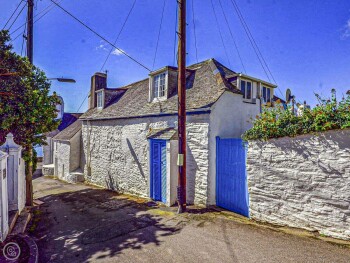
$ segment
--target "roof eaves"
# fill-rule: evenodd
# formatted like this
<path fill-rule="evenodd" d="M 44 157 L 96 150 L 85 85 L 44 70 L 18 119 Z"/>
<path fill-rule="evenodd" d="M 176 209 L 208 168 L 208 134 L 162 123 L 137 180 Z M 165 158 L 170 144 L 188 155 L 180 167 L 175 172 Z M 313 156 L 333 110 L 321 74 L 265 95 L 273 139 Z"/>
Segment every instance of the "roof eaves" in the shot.
<path fill-rule="evenodd" d="M 257 78 L 246 75 L 242 73 L 239 73 L 238 75 L 245 78 L 259 82 L 262 82 L 260 83 L 265 84 L 274 88 L 277 88 L 277 85 L 271 83 Z"/>
<path fill-rule="evenodd" d="M 132 119 L 139 118 L 156 117 L 173 116 L 179 114 L 176 112 L 170 112 L 168 113 L 163 113 L 153 114 L 141 115 L 125 117 L 116 117 L 112 116 L 104 117 L 103 116 L 99 117 L 93 117 L 81 118 L 79 119 L 83 121 L 96 120 L 105 120 L 124 119 Z M 208 114 L 211 112 L 211 108 L 210 107 L 213 103 L 212 104 L 205 108 L 196 109 L 188 110 L 186 112 L 187 115 L 191 115 Z"/>

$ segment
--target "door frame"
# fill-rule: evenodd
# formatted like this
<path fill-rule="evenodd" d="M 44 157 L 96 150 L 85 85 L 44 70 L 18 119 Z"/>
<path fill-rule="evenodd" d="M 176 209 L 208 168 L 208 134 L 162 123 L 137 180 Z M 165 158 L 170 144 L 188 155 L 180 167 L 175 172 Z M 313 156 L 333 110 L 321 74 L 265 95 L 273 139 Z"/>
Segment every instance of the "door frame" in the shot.
<path fill-rule="evenodd" d="M 168 196 L 169 191 L 168 190 L 168 183 L 169 181 L 168 170 L 169 165 L 168 164 L 168 141 L 163 139 L 149 139 L 149 157 L 150 155 L 149 164 L 150 169 L 149 178 L 149 195 L 152 199 L 153 185 L 153 143 L 164 143 L 166 152 L 164 161 L 167 163 L 165 163 L 166 169 L 166 174 L 165 176 L 166 180 L 165 189 L 163 189 L 163 183 L 162 181 L 163 177 L 161 173 L 160 175 L 161 177 L 160 181 L 161 185 L 161 200 L 156 200 L 167 204 L 169 199 Z M 163 196 L 164 191 L 165 192 L 165 196 Z M 161 155 L 160 158 L 162 157 Z"/>

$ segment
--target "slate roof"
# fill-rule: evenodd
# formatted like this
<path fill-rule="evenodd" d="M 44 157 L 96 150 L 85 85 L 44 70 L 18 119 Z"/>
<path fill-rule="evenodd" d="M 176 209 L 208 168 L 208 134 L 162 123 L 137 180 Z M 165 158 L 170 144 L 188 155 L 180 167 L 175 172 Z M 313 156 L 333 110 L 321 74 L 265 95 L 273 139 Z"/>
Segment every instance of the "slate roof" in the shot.
<path fill-rule="evenodd" d="M 158 129 L 150 129 L 149 133 L 147 134 L 147 138 L 150 139 L 158 139 L 173 140 L 177 140 L 178 138 L 178 136 L 177 129 L 169 127 L 168 128 Z"/>
<path fill-rule="evenodd" d="M 236 87 L 228 82 L 227 78 L 237 75 L 237 73 L 229 69 L 214 59 L 210 59 L 203 62 L 192 65 L 188 67 L 186 95 L 186 108 L 188 112 L 194 111 L 202 109 L 207 109 L 216 102 L 225 91 L 229 91 L 241 94 L 241 91 Z M 127 91 L 120 97 L 111 104 L 102 110 L 94 108 L 89 110 L 80 117 L 80 119 L 102 119 L 125 118 L 140 117 L 156 115 L 171 114 L 175 114 L 177 111 L 178 96 L 175 94 L 171 95 L 167 100 L 155 102 L 148 102 L 149 96 L 149 80 L 148 78 L 123 87 Z"/>
<path fill-rule="evenodd" d="M 58 129 L 54 131 L 52 131 L 46 134 L 47 137 L 53 137 L 58 133 L 62 131 L 77 120 L 83 114 L 81 113 L 64 113 L 60 124 L 58 127 Z"/>
<path fill-rule="evenodd" d="M 61 131 L 63 130 L 76 121 L 82 114 L 83 113 L 64 113 L 63 116 L 62 120 L 58 128 L 59 131 Z"/>
<path fill-rule="evenodd" d="M 81 130 L 82 126 L 82 122 L 80 120 L 76 120 L 76 121 L 72 123 L 67 127 L 52 138 L 54 139 L 52 140 L 68 141 L 77 133 Z"/>
<path fill-rule="evenodd" d="M 275 95 L 273 97 L 273 101 L 277 102 L 279 99 L 282 104 L 286 104 L 286 101 L 282 99 Z"/>

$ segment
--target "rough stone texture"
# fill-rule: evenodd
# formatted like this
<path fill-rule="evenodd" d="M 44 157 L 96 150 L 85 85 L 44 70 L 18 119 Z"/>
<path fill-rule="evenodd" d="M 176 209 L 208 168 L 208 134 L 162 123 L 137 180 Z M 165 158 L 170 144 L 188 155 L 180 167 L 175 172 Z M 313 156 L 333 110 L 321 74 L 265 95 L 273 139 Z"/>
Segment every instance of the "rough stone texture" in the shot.
<path fill-rule="evenodd" d="M 69 142 L 61 141 L 55 141 L 55 150 L 54 154 L 55 166 L 55 176 L 56 176 L 60 179 L 65 180 L 69 177 L 70 167 L 70 144 Z"/>
<path fill-rule="evenodd" d="M 350 130 L 337 130 L 315 135 L 307 135 L 294 138 L 284 138 L 262 142 L 254 141 L 249 143 L 247 166 L 248 174 L 248 183 L 250 198 L 250 214 L 252 218 L 273 223 L 312 230 L 316 230 L 323 234 L 342 239 L 350 239 Z"/>
<path fill-rule="evenodd" d="M 93 121 L 88 122 L 84 121 L 82 130 L 83 148 L 85 163 L 84 168 L 85 180 L 112 190 L 139 195 L 144 197 L 149 196 L 149 144 L 147 137 L 151 129 L 156 129 L 172 127 L 176 127 L 177 116 L 169 116 L 167 117 L 146 118 L 115 120 Z M 208 171 L 208 133 L 209 119 L 208 114 L 200 115 L 188 116 L 188 124 L 187 128 L 188 140 L 188 178 L 187 183 L 188 201 L 191 203 L 206 203 L 206 194 Z M 89 173 L 89 165 L 92 169 Z"/>
<path fill-rule="evenodd" d="M 44 176 L 54 176 L 54 164 L 46 164 L 48 165 L 43 165 L 42 168 L 42 172 Z"/>

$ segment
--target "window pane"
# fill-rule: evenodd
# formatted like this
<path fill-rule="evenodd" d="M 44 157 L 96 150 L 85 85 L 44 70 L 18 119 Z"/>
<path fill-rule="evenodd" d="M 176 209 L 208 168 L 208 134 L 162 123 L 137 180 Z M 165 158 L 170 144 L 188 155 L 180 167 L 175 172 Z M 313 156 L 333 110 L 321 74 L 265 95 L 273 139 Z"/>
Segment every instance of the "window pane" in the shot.
<path fill-rule="evenodd" d="M 241 91 L 243 95 L 243 98 L 245 98 L 245 94 L 246 82 L 245 81 L 241 81 Z"/>
<path fill-rule="evenodd" d="M 103 108 L 103 96 L 102 92 L 98 92 L 97 95 L 97 107 L 101 108 L 102 106 Z"/>
<path fill-rule="evenodd" d="M 271 92 L 270 88 L 267 88 L 267 102 L 271 102 Z"/>
<path fill-rule="evenodd" d="M 154 90 L 154 97 L 158 97 L 159 83 L 159 77 L 158 75 L 154 77 L 154 88 L 153 86 Z"/>
<path fill-rule="evenodd" d="M 154 97 L 161 97 L 165 96 L 165 89 L 166 91 L 165 82 L 165 78 L 166 74 L 164 73 L 154 76 L 154 82 L 153 86 L 154 92 Z"/>
<path fill-rule="evenodd" d="M 247 92 L 246 97 L 247 99 L 251 99 L 252 98 L 251 94 L 252 96 L 252 83 L 251 82 L 247 82 Z"/>
<path fill-rule="evenodd" d="M 266 87 L 263 87 L 263 95 L 262 93 L 264 101 L 266 102 L 267 100 L 266 91 Z"/>

